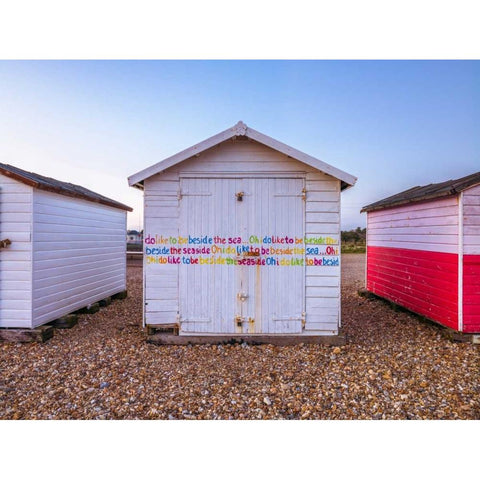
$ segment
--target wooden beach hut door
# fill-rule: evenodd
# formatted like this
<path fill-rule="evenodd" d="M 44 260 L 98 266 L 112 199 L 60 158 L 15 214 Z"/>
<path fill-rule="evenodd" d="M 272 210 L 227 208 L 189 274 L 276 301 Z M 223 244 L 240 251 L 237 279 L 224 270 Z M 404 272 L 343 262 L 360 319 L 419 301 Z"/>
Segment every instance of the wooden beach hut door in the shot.
<path fill-rule="evenodd" d="M 195 249 L 212 248 L 212 244 L 206 243 L 212 237 L 216 250 L 215 254 L 192 254 L 192 260 L 202 257 L 203 261 L 222 258 L 226 263 L 179 263 L 179 309 L 182 333 L 217 334 L 248 333 L 279 334 L 300 333 L 302 329 L 302 314 L 305 302 L 304 267 L 273 264 L 273 258 L 278 262 L 293 257 L 266 253 L 266 249 L 293 247 L 269 242 L 272 237 L 304 238 L 304 203 L 302 197 L 304 179 L 280 178 L 181 178 L 180 221 L 179 237 L 187 241 L 182 247 Z M 239 265 L 232 262 L 246 259 L 258 265 Z M 242 252 L 242 245 L 250 247 L 248 252 Z"/>

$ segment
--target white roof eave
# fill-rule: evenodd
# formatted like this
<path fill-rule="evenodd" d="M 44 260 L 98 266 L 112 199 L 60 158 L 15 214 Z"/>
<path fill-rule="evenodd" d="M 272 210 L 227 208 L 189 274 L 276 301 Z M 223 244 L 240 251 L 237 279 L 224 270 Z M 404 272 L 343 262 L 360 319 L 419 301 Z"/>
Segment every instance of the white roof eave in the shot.
<path fill-rule="evenodd" d="M 139 188 L 143 188 L 142 182 L 146 179 L 198 154 L 227 140 L 236 136 L 245 136 L 306 164 L 316 169 L 334 177 L 340 180 L 348 187 L 353 186 L 356 182 L 357 178 L 320 160 L 248 127 L 240 120 L 236 125 L 176 154 L 161 161 L 129 177 L 128 180 L 130 186 L 134 186 Z"/>

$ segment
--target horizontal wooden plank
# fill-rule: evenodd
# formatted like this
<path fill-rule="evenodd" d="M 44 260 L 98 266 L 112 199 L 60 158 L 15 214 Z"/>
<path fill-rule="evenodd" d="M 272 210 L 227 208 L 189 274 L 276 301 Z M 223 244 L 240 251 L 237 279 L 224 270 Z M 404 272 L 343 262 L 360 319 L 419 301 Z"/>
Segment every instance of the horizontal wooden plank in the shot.
<path fill-rule="evenodd" d="M 53 308 L 49 309 L 43 314 L 36 313 L 33 319 L 33 326 L 35 327 L 49 322 L 50 321 L 94 303 L 107 297 L 125 290 L 127 285 L 124 283 L 116 286 L 109 290 L 105 290 L 105 288 L 99 289 L 97 293 L 93 293 L 88 297 L 83 294 L 77 302 L 73 303 L 66 301 L 61 303 L 55 302 L 52 306 Z"/>
<path fill-rule="evenodd" d="M 98 215 L 104 215 L 109 212 L 108 216 L 115 218 L 121 217 L 126 218 L 126 211 L 115 207 L 96 202 L 94 202 L 81 198 L 76 198 L 44 190 L 34 189 L 33 196 L 33 200 L 34 206 L 41 205 L 49 205 L 57 207 L 72 208 L 79 212 L 90 212 L 91 216 Z"/>
<path fill-rule="evenodd" d="M 425 210 L 419 210 L 399 213 L 394 210 L 392 210 L 389 214 L 375 215 L 380 212 L 368 212 L 367 223 L 369 227 L 380 224 L 402 224 L 415 225 L 428 220 L 432 223 L 436 223 L 445 222 L 445 224 L 454 224 L 458 223 L 458 206 L 447 206 L 438 208 L 439 209 L 432 208 Z"/>
<path fill-rule="evenodd" d="M 457 234 L 443 234 L 423 235 L 414 233 L 406 234 L 397 234 L 393 232 L 386 234 L 370 234 L 369 232 L 368 240 L 377 242 L 382 241 L 392 241 L 410 243 L 426 243 L 444 245 L 457 245 L 458 241 L 458 237 Z"/>
<path fill-rule="evenodd" d="M 103 209 L 103 204 L 99 204 L 91 202 L 82 203 L 65 201 L 62 197 L 57 196 L 54 201 L 44 203 L 35 195 L 35 200 L 33 206 L 33 213 L 39 215 L 52 215 L 60 217 L 66 217 L 73 216 L 79 219 L 88 219 L 103 220 L 107 222 L 115 222 L 119 224 L 124 223 L 124 211 L 114 210 L 107 206 Z"/>
<path fill-rule="evenodd" d="M 102 283 L 107 284 L 120 278 L 123 278 L 125 273 L 123 268 L 118 268 L 114 270 L 110 269 L 106 271 L 100 271 L 97 269 L 91 269 L 87 271 L 71 273 L 57 276 L 53 275 L 42 279 L 34 278 L 34 286 L 33 299 L 43 298 L 55 293 L 73 290 L 76 288 L 82 288 L 87 285 L 95 283 L 100 284 Z"/>
<path fill-rule="evenodd" d="M 12 193 L 3 191 L 1 183 L 0 184 L 0 201 L 2 206 L 8 203 L 11 204 L 25 204 L 32 205 L 32 192 L 23 192 L 17 193 L 19 192 Z"/>
<path fill-rule="evenodd" d="M 146 325 L 153 325 L 172 324 L 176 323 L 177 319 L 177 310 L 169 310 L 171 311 L 159 312 L 147 312 L 145 320 Z"/>
<path fill-rule="evenodd" d="M 311 180 L 307 179 L 306 184 L 306 188 L 307 194 L 310 192 L 326 192 L 330 191 L 335 192 L 340 192 L 340 182 L 337 180 L 331 179 L 333 180 Z"/>
<path fill-rule="evenodd" d="M 339 287 L 339 278 L 337 275 L 333 276 L 312 276 L 307 274 L 306 279 L 306 287 L 321 287 L 325 286 L 332 287 Z"/>
<path fill-rule="evenodd" d="M 151 195 L 145 197 L 145 208 L 171 207 L 178 207 L 179 203 L 178 199 L 174 197 L 170 196 L 166 197 L 163 197 L 160 195 L 149 196 Z"/>
<path fill-rule="evenodd" d="M 61 264 L 56 260 L 50 260 L 43 262 L 45 264 L 36 265 L 35 272 L 35 279 L 44 278 L 53 275 L 61 275 L 71 273 L 74 271 L 79 273 L 83 271 L 95 268 L 100 272 L 112 270 L 115 268 L 123 268 L 126 262 L 126 255 L 124 259 L 115 257 L 108 259 L 98 259 L 86 257 L 84 261 L 80 263 L 71 263 L 65 262 L 65 264 Z"/>
<path fill-rule="evenodd" d="M 21 261 L 23 260 L 14 260 L 2 259 L 1 263 L 1 267 L 0 271 L 4 272 L 25 271 L 30 271 L 31 269 L 31 262 L 27 260 Z"/>
<path fill-rule="evenodd" d="M 388 299 L 411 310 L 427 317 L 451 328 L 457 329 L 457 309 L 450 310 L 436 305 L 430 301 L 426 301 L 422 297 L 415 295 L 409 295 L 399 291 L 393 286 L 377 283 L 379 282 L 371 282 L 367 280 L 367 289 L 380 296 Z"/>
<path fill-rule="evenodd" d="M 444 244 L 446 245 L 435 243 L 435 244 L 424 242 L 425 243 L 417 242 L 413 242 L 383 241 L 372 241 L 368 240 L 368 246 L 378 248 L 406 249 L 426 251 L 443 253 L 458 254 L 458 245 L 454 244 Z"/>
<path fill-rule="evenodd" d="M 104 231 L 99 230 L 98 232 L 92 231 L 88 232 L 39 232 L 35 231 L 33 235 L 33 242 L 37 245 L 45 243 L 46 245 L 51 244 L 56 242 L 65 244 L 71 242 L 91 242 L 96 241 L 100 243 L 105 243 L 110 242 L 118 245 L 122 244 L 126 247 L 126 233 L 124 229 L 118 230 L 105 229 Z"/>
<path fill-rule="evenodd" d="M 384 216 L 399 215 L 410 214 L 417 211 L 437 210 L 446 207 L 458 207 L 458 196 L 449 196 L 451 197 L 439 198 L 430 201 L 413 203 L 376 211 L 368 212 L 368 217 L 373 218 Z"/>
<path fill-rule="evenodd" d="M 339 298 L 339 288 L 336 286 L 327 287 L 329 286 L 306 286 L 306 298 L 313 298 L 315 297 L 320 298 Z"/>
<path fill-rule="evenodd" d="M 340 274 L 340 266 L 306 266 L 305 269 L 307 277 L 319 276 L 323 278 L 326 277 L 334 277 L 338 278 Z"/>
<path fill-rule="evenodd" d="M 54 287 L 43 288 L 40 292 L 34 287 L 33 294 L 33 303 L 34 313 L 39 313 L 42 309 L 46 309 L 51 305 L 63 306 L 62 302 L 67 299 L 75 300 L 99 292 L 103 289 L 109 291 L 116 286 L 121 286 L 124 282 L 124 275 L 122 270 L 113 274 L 107 279 L 89 278 L 85 279 L 81 282 L 69 282 L 63 283 Z"/>
<path fill-rule="evenodd" d="M 90 218 L 86 217 L 85 218 L 79 217 L 72 213 L 72 215 L 58 215 L 39 213 L 33 212 L 33 221 L 35 225 L 35 231 L 48 231 L 50 225 L 58 225 L 65 226 L 64 232 L 68 232 L 68 226 L 87 225 L 100 227 L 104 226 L 115 228 L 119 226 L 125 225 L 125 223 L 119 221 L 119 219 L 112 218 L 108 219 Z"/>
<path fill-rule="evenodd" d="M 42 301 L 39 299 L 33 299 L 33 311 L 34 319 L 37 319 L 65 307 L 73 309 L 84 308 L 80 304 L 86 306 L 95 302 L 94 298 L 104 295 L 104 297 L 110 296 L 115 289 L 118 292 L 125 288 L 124 278 L 118 277 L 106 285 L 105 281 L 101 284 L 94 283 L 91 285 L 85 285 L 84 287 L 65 292 L 61 295 L 49 295 Z"/>
<path fill-rule="evenodd" d="M 33 188 L 17 181 L 9 181 L 5 179 L 9 178 L 2 175 L 0 177 L 0 188 L 1 194 L 11 194 L 13 193 L 24 194 L 26 193 L 32 195 Z"/>
<path fill-rule="evenodd" d="M 368 240 L 374 240 L 381 236 L 398 237 L 398 240 L 402 240 L 406 237 L 410 238 L 414 235 L 421 235 L 427 237 L 433 237 L 434 242 L 437 235 L 452 235 L 456 237 L 458 233 L 458 225 L 435 225 L 423 226 L 401 227 L 398 226 L 392 227 L 381 225 L 383 226 L 369 227 L 368 236 Z"/>
<path fill-rule="evenodd" d="M 322 192 L 318 191 L 307 191 L 306 196 L 306 203 L 313 202 L 338 202 L 340 199 L 340 193 L 331 191 Z"/>
<path fill-rule="evenodd" d="M 7 261 L 13 262 L 14 261 L 22 261 L 27 262 L 32 259 L 32 254 L 31 250 L 26 248 L 28 245 L 22 245 L 23 249 L 14 249 L 10 246 L 3 250 L 2 248 L 1 252 L 0 269 L 4 269 L 4 262 Z M 18 248 L 18 245 L 15 246 Z"/>
<path fill-rule="evenodd" d="M 35 260 L 59 259 L 67 257 L 69 258 L 103 254 L 115 254 L 119 256 L 126 255 L 126 246 L 125 242 L 113 244 L 110 242 L 98 242 L 95 246 L 95 242 L 89 242 L 71 242 L 56 244 L 34 244 L 34 256 Z"/>
<path fill-rule="evenodd" d="M 150 313 L 151 312 L 163 312 L 178 311 L 178 301 L 170 299 L 164 300 L 159 300 L 146 298 L 146 312 Z"/>
<path fill-rule="evenodd" d="M 316 212 L 320 213 L 324 212 L 339 213 L 340 209 L 340 205 L 339 202 L 332 201 L 328 202 L 314 201 L 306 201 L 305 206 L 306 212 Z"/>
<path fill-rule="evenodd" d="M 331 298 L 315 297 L 310 298 L 306 298 L 306 302 L 307 314 L 312 310 L 320 309 L 325 308 L 334 308 L 339 306 L 339 298 Z"/>
<path fill-rule="evenodd" d="M 458 303 L 458 287 L 452 283 L 449 289 L 445 290 L 438 287 L 438 283 L 433 283 L 433 279 L 431 284 L 402 279 L 400 276 L 393 276 L 382 273 L 368 270 L 368 281 L 378 285 L 382 285 L 396 291 L 400 295 L 406 294 L 412 296 L 420 296 L 426 301 L 430 302 L 435 305 L 447 309 L 452 312 L 456 310 Z"/>
<path fill-rule="evenodd" d="M 4 269 L 0 268 L 0 281 L 3 285 L 3 283 L 11 280 L 14 281 L 30 281 L 31 277 L 31 269 L 17 270 L 12 270 Z"/>
<path fill-rule="evenodd" d="M 5 211 L 4 212 L 2 208 L 1 217 L 2 224 L 11 224 L 16 226 L 18 224 L 31 224 L 32 216 L 30 212 Z"/>
<path fill-rule="evenodd" d="M 25 296 L 25 292 L 28 292 L 31 286 L 31 282 L 27 280 L 8 280 L 2 279 L 0 285 L 0 290 L 3 292 L 9 291 L 14 292 L 18 292 L 19 295 Z"/>
<path fill-rule="evenodd" d="M 338 331 L 338 319 L 330 316 L 331 317 L 324 317 L 320 322 L 307 321 L 304 327 L 305 331 Z"/>
<path fill-rule="evenodd" d="M 324 212 L 320 213 L 314 212 L 306 212 L 306 223 L 315 223 L 319 224 L 340 222 L 340 217 L 339 213 L 332 213 Z"/>
<path fill-rule="evenodd" d="M 178 206 L 170 206 L 168 207 L 164 206 L 160 207 L 154 206 L 145 206 L 145 215 L 146 215 L 152 218 L 178 218 L 180 214 L 180 210 Z"/>
<path fill-rule="evenodd" d="M 305 231 L 306 235 L 313 236 L 318 236 L 318 237 L 322 236 L 339 234 L 340 230 L 340 226 L 339 223 L 314 223 L 308 222 L 305 227 Z"/>
<path fill-rule="evenodd" d="M 468 195 L 466 190 L 464 193 L 464 208 L 467 206 L 480 206 L 480 195 L 476 194 L 474 194 Z"/>
<path fill-rule="evenodd" d="M 145 289 L 145 295 L 147 299 L 164 300 L 176 300 L 178 303 L 178 289 L 177 285 L 172 286 L 168 287 L 163 285 L 161 288 L 153 287 L 148 284 Z"/>
<path fill-rule="evenodd" d="M 0 297 L 0 310 L 24 310 L 26 311 L 30 309 L 31 305 L 29 300 L 22 299 L 4 298 L 7 296 L 3 294 L 1 299 Z"/>
<path fill-rule="evenodd" d="M 35 274 L 48 269 L 55 269 L 64 267 L 75 268 L 93 264 L 96 264 L 99 268 L 102 266 L 123 265 L 126 261 L 126 255 L 120 255 L 115 252 L 109 253 L 91 254 L 87 251 L 80 252 L 76 250 L 75 254 L 68 257 L 64 257 L 51 259 L 37 259 L 34 255 L 35 269 Z"/>

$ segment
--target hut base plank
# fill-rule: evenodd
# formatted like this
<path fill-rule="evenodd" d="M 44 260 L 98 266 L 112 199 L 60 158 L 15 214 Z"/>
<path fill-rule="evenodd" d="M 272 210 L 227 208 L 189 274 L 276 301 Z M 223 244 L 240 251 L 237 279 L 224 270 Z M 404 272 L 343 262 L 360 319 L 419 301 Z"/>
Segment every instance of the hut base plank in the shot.
<path fill-rule="evenodd" d="M 33 329 L 18 329 L 0 328 L 0 339 L 7 342 L 18 343 L 28 343 L 35 342 L 42 343 L 53 337 L 54 332 L 54 328 L 48 325 L 44 325 Z"/>
<path fill-rule="evenodd" d="M 78 322 L 78 315 L 74 314 L 69 314 L 55 320 L 49 323 L 53 326 L 53 327 L 61 329 L 69 329 L 74 327 Z"/>
<path fill-rule="evenodd" d="M 188 345 L 211 344 L 245 343 L 253 345 L 270 344 L 280 346 L 307 344 L 313 344 L 337 346 L 342 346 L 346 344 L 346 335 L 342 333 L 336 335 L 314 336 L 284 335 L 257 335 L 253 336 L 245 335 L 177 335 L 165 333 L 156 333 L 147 337 L 147 342 L 158 345 L 178 345 L 183 346 Z"/>
<path fill-rule="evenodd" d="M 85 307 L 75 312 L 77 314 L 93 314 L 99 311 L 100 310 L 100 306 L 98 302 L 93 304 L 88 307 Z"/>
<path fill-rule="evenodd" d="M 106 297 L 106 298 L 101 300 L 98 302 L 100 307 L 105 307 L 110 305 L 112 301 L 112 298 L 110 297 Z"/>
<path fill-rule="evenodd" d="M 112 300 L 121 300 L 127 298 L 128 294 L 127 290 L 126 290 L 119 292 L 111 296 Z"/>

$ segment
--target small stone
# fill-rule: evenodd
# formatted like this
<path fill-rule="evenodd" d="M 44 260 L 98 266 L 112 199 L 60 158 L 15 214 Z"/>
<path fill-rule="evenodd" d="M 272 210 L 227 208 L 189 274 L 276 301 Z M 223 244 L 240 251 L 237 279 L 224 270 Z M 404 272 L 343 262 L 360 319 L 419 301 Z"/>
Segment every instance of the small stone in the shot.
<path fill-rule="evenodd" d="M 341 353 L 341 349 L 339 347 L 335 347 L 332 352 L 332 353 L 336 355 Z"/>
<path fill-rule="evenodd" d="M 101 389 L 106 388 L 111 384 L 108 382 L 102 382 L 100 385 L 100 387 Z"/>
<path fill-rule="evenodd" d="M 268 398 L 270 397 L 264 397 L 263 401 L 266 405 L 270 406 L 272 403 L 270 399 Z"/>

